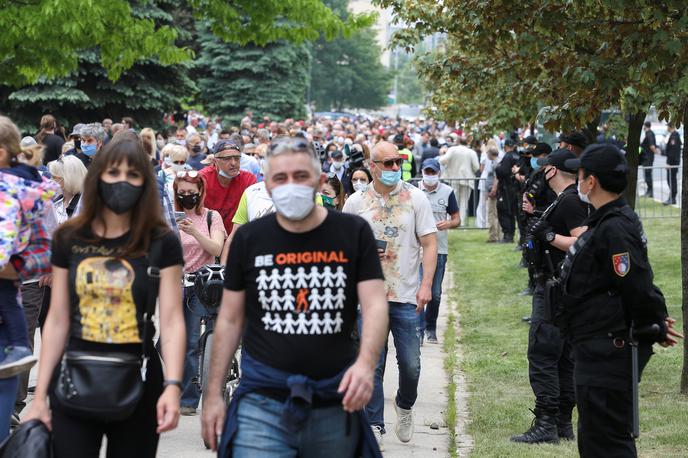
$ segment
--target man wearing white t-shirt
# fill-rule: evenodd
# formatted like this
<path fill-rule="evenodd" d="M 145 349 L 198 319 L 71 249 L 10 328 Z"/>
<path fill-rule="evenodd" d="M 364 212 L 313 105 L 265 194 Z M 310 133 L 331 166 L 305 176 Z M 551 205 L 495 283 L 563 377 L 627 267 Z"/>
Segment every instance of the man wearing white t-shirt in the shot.
<path fill-rule="evenodd" d="M 394 340 L 399 368 L 399 386 L 395 399 L 395 409 L 397 413 L 396 434 L 402 442 L 409 442 L 413 433 L 413 421 L 412 408 L 416 400 L 420 369 L 420 342 L 418 330 L 419 313 L 432 298 L 431 289 L 437 258 L 437 229 L 431 206 L 423 191 L 401 180 L 401 168 L 403 161 L 396 146 L 387 142 L 379 142 L 372 151 L 370 170 L 374 180 L 366 192 L 358 192 L 351 195 L 344 206 L 343 211 L 361 216 L 368 221 L 378 242 L 378 248 L 385 278 L 389 308 L 390 327 Z M 382 381 L 386 353 L 383 353 L 376 369 L 375 386 L 372 398 L 366 407 L 366 412 L 381 449 L 384 431 L 384 397 Z M 418 282 L 421 260 L 425 274 L 419 287 Z"/>

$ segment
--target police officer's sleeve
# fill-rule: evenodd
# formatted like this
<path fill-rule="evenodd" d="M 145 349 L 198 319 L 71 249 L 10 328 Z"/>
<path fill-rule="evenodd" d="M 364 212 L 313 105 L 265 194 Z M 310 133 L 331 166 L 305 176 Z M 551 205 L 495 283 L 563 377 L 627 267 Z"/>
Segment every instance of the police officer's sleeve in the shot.
<path fill-rule="evenodd" d="M 661 336 L 666 336 L 665 319 L 668 315 L 664 298 L 661 292 L 653 283 L 653 273 L 647 255 L 646 249 L 638 231 L 620 218 L 612 218 L 602 228 L 601 238 L 606 241 L 607 249 L 602 262 L 606 263 L 606 268 L 615 290 L 621 297 L 627 319 L 632 320 L 637 328 L 654 324 L 658 324 L 662 331 Z"/>

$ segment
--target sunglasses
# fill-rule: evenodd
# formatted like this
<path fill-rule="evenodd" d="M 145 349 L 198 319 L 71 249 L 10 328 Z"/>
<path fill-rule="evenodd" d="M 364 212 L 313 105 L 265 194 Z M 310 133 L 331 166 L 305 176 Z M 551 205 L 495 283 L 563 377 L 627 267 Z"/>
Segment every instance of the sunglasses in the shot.
<path fill-rule="evenodd" d="M 172 161 L 173 164 L 178 165 L 185 165 L 186 163 L 186 161 L 180 160 L 178 161 Z"/>
<path fill-rule="evenodd" d="M 186 178 L 192 178 L 190 179 L 196 178 L 199 176 L 199 172 L 195 170 L 192 170 L 188 171 L 180 171 L 176 173 L 176 177 L 181 179 Z"/>
<path fill-rule="evenodd" d="M 376 160 L 371 162 L 378 163 L 382 163 L 385 168 L 392 168 L 395 164 L 399 167 L 401 167 L 403 163 L 403 159 L 401 158 L 396 158 L 398 159 L 384 160 L 385 161 Z"/>

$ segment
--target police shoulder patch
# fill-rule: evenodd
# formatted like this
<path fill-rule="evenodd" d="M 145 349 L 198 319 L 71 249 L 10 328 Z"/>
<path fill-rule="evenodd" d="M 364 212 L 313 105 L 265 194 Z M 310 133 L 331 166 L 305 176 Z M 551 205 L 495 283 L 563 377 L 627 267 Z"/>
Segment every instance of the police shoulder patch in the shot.
<path fill-rule="evenodd" d="M 630 270 L 630 257 L 628 252 L 621 253 L 612 255 L 612 261 L 614 272 L 620 277 L 625 277 Z"/>

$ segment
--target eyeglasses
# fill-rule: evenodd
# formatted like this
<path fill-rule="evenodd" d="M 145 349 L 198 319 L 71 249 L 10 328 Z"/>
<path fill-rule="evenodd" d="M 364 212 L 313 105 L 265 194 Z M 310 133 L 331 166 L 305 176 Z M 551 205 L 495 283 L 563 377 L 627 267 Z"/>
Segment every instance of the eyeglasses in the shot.
<path fill-rule="evenodd" d="M 185 165 L 186 163 L 186 161 L 180 160 L 178 161 L 172 161 L 173 164 L 178 165 Z"/>
<path fill-rule="evenodd" d="M 241 157 L 240 155 L 222 156 L 218 156 L 216 155 L 215 154 L 214 159 L 222 161 L 232 161 L 230 160 L 236 161 L 240 161 Z"/>
<path fill-rule="evenodd" d="M 385 161 L 375 160 L 371 162 L 378 163 L 382 163 L 385 168 L 391 168 L 395 165 L 399 167 L 401 167 L 403 163 L 403 159 L 401 158 L 396 158 L 398 159 L 384 160 Z"/>
<path fill-rule="evenodd" d="M 192 170 L 188 171 L 179 171 L 176 173 L 176 177 L 182 179 L 187 177 L 193 179 L 199 177 L 199 172 L 195 170 Z"/>

